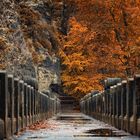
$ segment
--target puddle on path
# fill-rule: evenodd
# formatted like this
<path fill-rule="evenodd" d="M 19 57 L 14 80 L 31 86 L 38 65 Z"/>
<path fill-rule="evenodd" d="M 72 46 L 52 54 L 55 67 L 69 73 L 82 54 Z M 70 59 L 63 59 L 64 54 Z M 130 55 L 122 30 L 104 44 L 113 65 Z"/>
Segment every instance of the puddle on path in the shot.
<path fill-rule="evenodd" d="M 41 129 L 39 130 L 27 130 L 19 137 L 15 137 L 14 140 L 120 140 L 121 137 L 121 140 L 140 140 L 140 138 L 132 136 L 129 134 L 110 126 L 109 125 L 91 118 L 82 114 L 78 113 L 79 114 L 62 114 L 55 117 L 46 121 L 47 124 L 52 124 L 53 126 L 53 127 Z"/>

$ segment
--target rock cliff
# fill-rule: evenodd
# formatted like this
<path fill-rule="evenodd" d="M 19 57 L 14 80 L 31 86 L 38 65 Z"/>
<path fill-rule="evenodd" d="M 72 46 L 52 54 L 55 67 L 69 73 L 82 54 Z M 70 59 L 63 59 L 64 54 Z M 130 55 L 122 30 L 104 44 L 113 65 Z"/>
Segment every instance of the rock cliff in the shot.
<path fill-rule="evenodd" d="M 59 59 L 56 54 L 60 45 L 58 36 L 59 32 L 66 34 L 67 30 L 67 21 L 70 14 L 66 14 L 66 3 L 62 0 L 54 0 L 56 1 L 48 0 L 1 0 L 0 3 L 0 69 L 6 69 L 10 73 L 14 73 L 18 77 L 28 82 L 35 82 L 35 81 L 39 83 L 39 90 L 42 91 L 49 89 L 50 83 L 60 83 L 60 64 Z"/>

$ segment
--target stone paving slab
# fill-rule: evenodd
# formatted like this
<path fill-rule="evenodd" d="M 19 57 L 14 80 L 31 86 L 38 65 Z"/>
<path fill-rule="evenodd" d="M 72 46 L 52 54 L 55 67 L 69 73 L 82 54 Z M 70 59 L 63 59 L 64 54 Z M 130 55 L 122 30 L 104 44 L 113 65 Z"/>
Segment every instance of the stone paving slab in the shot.
<path fill-rule="evenodd" d="M 119 130 L 109 125 L 102 122 L 96 120 L 80 113 L 75 113 L 73 114 L 60 114 L 46 121 L 47 124 L 52 124 L 53 127 L 40 129 L 41 130 L 26 130 L 21 136 L 17 137 L 15 136 L 14 140 L 121 140 L 140 140 L 140 138 L 138 137 L 132 136 L 129 134 L 121 130 Z M 116 132 L 117 137 L 108 137 L 110 136 L 105 137 L 101 137 L 95 134 L 85 133 L 90 130 L 95 130 L 98 129 L 108 129 L 114 131 L 112 132 Z"/>

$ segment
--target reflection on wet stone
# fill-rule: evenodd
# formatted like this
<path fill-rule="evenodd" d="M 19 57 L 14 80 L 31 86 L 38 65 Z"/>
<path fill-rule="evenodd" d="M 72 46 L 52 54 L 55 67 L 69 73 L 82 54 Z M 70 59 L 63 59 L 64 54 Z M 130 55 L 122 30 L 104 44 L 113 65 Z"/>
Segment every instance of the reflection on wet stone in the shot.
<path fill-rule="evenodd" d="M 120 138 L 123 140 L 139 140 L 139 138 L 137 137 L 132 136 L 129 134 L 121 130 L 119 130 L 109 125 L 91 118 L 87 116 L 80 113 L 72 113 L 68 114 L 60 114 L 50 119 L 45 122 L 46 124 L 50 124 L 52 126 L 37 130 L 27 130 L 19 137 L 14 139 L 19 140 L 63 140 L 101 140 L 105 139 L 107 140 L 111 140 L 115 139 L 116 140 L 120 140 Z"/>

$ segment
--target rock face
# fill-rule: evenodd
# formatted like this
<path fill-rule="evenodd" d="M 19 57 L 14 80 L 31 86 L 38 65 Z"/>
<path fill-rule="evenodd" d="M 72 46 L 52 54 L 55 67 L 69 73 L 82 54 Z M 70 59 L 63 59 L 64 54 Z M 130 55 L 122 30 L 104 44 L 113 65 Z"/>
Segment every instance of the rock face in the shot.
<path fill-rule="evenodd" d="M 39 90 L 42 91 L 49 89 L 50 84 L 55 83 L 60 83 L 60 68 L 59 63 L 60 65 L 59 59 L 56 54 L 58 50 L 59 46 L 59 40 L 57 35 L 59 31 L 66 33 L 66 25 L 63 24 L 68 18 L 68 16 L 65 17 L 65 12 L 66 8 L 63 0 L 56 1 L 48 0 L 1 0 L 0 3 L 0 62 L 0 69 L 6 69 L 10 73 L 14 73 L 18 77 L 27 81 L 30 79 L 39 83 Z"/>
<path fill-rule="evenodd" d="M 23 60 L 25 64 L 26 62 L 31 60 L 31 56 L 26 45 L 23 34 L 21 30 L 19 21 L 18 14 L 15 9 L 15 5 L 14 1 L 8 0 L 1 0 L 0 3 L 0 40 L 1 40 L 0 44 L 3 40 L 4 44 L 1 44 L 1 46 L 5 46 L 4 49 L 1 49 L 1 54 L 4 56 L 1 56 L 1 66 L 2 64 L 5 69 L 5 66 L 8 70 L 13 72 L 16 73 L 15 70 L 16 72 L 18 68 L 15 67 L 18 67 L 21 63 Z M 18 74 L 21 72 L 17 72 Z"/>

